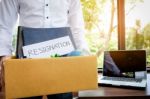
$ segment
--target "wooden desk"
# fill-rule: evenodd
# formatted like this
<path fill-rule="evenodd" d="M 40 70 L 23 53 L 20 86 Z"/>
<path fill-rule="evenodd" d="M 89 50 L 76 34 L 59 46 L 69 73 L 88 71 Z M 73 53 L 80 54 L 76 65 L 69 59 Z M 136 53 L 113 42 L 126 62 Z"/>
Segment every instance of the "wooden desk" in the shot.
<path fill-rule="evenodd" d="M 150 74 L 148 74 L 147 87 L 147 89 L 145 90 L 141 90 L 125 89 L 121 88 L 107 87 L 103 87 L 101 86 L 96 90 L 80 91 L 80 92 L 75 94 L 76 97 L 78 93 L 78 99 L 121 99 L 119 98 L 124 99 L 143 99 L 141 98 L 146 99 L 150 99 Z M 4 94 L 0 92 L 0 99 L 4 99 Z M 42 98 L 45 99 L 47 98 Z"/>
<path fill-rule="evenodd" d="M 146 99 L 150 99 L 150 74 L 148 74 L 147 79 L 148 77 L 147 82 L 147 86 L 146 90 L 142 90 L 130 89 L 119 88 L 111 87 L 104 87 L 100 86 L 97 90 L 93 90 L 81 91 L 78 93 L 79 98 L 77 99 L 121 99 L 119 98 L 124 99 L 143 99 L 141 98 Z"/>

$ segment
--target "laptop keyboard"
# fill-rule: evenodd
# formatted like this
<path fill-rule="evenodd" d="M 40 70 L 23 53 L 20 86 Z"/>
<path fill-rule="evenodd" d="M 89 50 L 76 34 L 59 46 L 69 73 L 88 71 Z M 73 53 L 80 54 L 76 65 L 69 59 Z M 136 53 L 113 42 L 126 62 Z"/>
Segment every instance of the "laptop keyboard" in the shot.
<path fill-rule="evenodd" d="M 139 83 L 143 80 L 142 79 L 138 79 L 130 78 L 116 77 L 103 77 L 102 80 L 107 80 L 118 81 L 122 81 L 131 82 L 135 82 Z"/>

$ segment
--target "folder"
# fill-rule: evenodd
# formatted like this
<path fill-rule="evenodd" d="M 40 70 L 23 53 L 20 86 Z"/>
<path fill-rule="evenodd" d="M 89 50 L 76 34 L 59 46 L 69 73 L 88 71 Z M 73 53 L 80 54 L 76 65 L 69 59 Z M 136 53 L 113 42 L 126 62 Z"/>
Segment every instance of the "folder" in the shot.
<path fill-rule="evenodd" d="M 73 47 L 73 49 L 76 49 L 76 47 L 72 34 L 70 27 L 66 27 L 54 28 L 35 28 L 25 27 L 19 26 L 18 29 L 17 40 L 16 55 L 17 58 L 24 58 L 27 56 L 24 56 L 23 49 L 22 50 L 23 46 L 25 46 L 38 43 L 43 42 L 50 40 L 53 40 L 54 39 L 63 37 L 68 36 L 71 41 L 71 43 Z M 54 54 L 56 54 L 55 52 Z"/>

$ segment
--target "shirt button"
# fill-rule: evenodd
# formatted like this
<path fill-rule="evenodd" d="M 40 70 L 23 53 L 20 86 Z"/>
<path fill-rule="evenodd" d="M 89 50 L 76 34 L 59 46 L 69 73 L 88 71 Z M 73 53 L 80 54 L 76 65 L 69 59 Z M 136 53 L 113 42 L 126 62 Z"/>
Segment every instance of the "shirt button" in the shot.
<path fill-rule="evenodd" d="M 46 18 L 48 19 L 50 17 L 47 16 Z"/>
<path fill-rule="evenodd" d="M 48 6 L 48 4 L 45 5 Z"/>

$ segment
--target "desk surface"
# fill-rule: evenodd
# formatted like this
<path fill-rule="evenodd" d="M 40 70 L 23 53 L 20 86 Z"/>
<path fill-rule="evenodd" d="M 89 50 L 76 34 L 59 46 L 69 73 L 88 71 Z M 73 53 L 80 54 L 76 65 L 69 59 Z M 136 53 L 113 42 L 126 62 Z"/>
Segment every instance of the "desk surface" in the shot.
<path fill-rule="evenodd" d="M 121 88 L 109 87 L 104 87 L 100 86 L 97 90 L 90 90 L 84 91 L 80 91 L 78 94 L 79 99 L 99 99 L 103 98 L 108 99 L 132 99 L 134 98 L 139 99 L 143 98 L 144 99 L 150 99 L 150 74 L 148 74 L 147 87 L 147 89 L 146 90 L 142 90 L 126 89 Z M 0 99 L 4 99 L 4 95 L 3 97 L 4 94 L 0 92 Z"/>
<path fill-rule="evenodd" d="M 127 99 L 132 98 L 132 99 L 134 98 L 138 99 L 136 98 L 141 99 L 143 97 L 147 99 L 149 98 L 150 99 L 150 74 L 148 74 L 147 79 L 148 77 L 147 82 L 147 86 L 146 90 L 129 89 L 120 88 L 110 87 L 106 87 L 98 86 L 100 87 L 96 90 L 93 90 L 81 91 L 78 93 L 79 99 L 96 99 L 101 98 L 114 99 L 118 99 L 122 98 L 126 99 L 125 98 Z"/>

